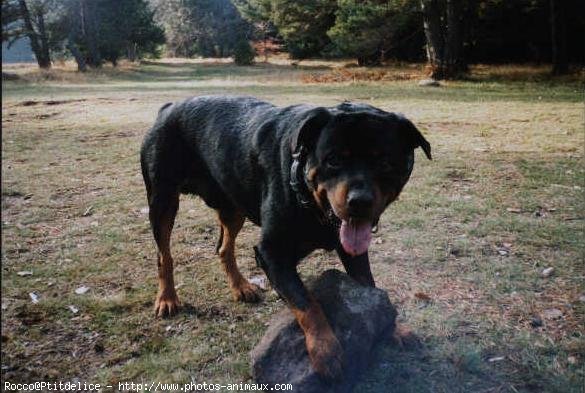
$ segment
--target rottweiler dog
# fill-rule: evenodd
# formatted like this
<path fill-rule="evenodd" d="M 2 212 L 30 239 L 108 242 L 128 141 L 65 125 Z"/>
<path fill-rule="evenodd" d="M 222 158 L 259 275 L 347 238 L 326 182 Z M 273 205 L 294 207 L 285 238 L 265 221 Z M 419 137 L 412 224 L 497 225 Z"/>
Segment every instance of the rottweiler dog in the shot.
<path fill-rule="evenodd" d="M 141 163 L 148 201 L 151 226 L 158 249 L 158 268 L 159 288 L 154 310 L 159 317 L 177 313 L 179 302 L 174 285 L 170 239 L 181 193 L 196 195 L 217 212 L 220 228 L 219 256 L 235 299 L 251 303 L 260 299 L 260 289 L 246 280 L 238 270 L 234 254 L 235 239 L 246 218 L 261 228 L 261 240 L 254 248 L 257 264 L 263 269 L 276 292 L 288 303 L 305 335 L 308 353 L 314 369 L 323 376 L 333 378 L 341 374 L 342 350 L 321 308 L 302 283 L 296 269 L 300 260 L 316 249 L 336 250 L 348 274 L 363 285 L 375 286 L 367 255 L 372 234 L 384 209 L 397 198 L 410 177 L 414 162 L 414 150 L 419 146 L 431 160 L 431 146 L 412 123 L 400 114 L 390 113 L 369 105 L 345 102 L 335 107 L 320 107 L 305 105 L 278 107 L 251 97 L 231 96 L 207 96 L 191 98 L 179 103 L 167 103 L 160 109 L 157 120 L 145 137 L 141 150 Z"/>

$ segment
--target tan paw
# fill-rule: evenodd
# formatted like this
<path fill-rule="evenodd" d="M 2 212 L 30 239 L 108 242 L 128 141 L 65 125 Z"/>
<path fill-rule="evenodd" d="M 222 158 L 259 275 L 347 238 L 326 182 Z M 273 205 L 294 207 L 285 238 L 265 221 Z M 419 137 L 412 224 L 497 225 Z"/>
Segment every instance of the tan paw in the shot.
<path fill-rule="evenodd" d="M 175 315 L 178 311 L 180 303 L 178 298 L 174 290 L 170 291 L 166 291 L 159 293 L 155 302 L 155 313 L 157 317 L 164 317 L 171 316 Z"/>
<path fill-rule="evenodd" d="M 244 281 L 243 283 L 236 287 L 236 286 L 232 287 L 232 292 L 233 296 L 236 301 L 240 301 L 248 303 L 255 303 L 261 301 L 261 294 L 262 290 L 257 285 L 249 283 L 248 281 Z"/>

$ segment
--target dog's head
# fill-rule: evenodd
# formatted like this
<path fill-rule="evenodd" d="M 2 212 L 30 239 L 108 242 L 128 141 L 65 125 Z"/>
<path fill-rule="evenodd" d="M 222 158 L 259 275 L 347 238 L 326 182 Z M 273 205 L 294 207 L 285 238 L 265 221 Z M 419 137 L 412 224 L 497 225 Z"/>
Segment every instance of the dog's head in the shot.
<path fill-rule="evenodd" d="M 371 238 L 371 232 L 385 208 L 397 198 L 410 176 L 414 161 L 414 149 L 421 147 L 428 158 L 431 159 L 431 146 L 412 123 L 401 115 L 386 112 L 368 105 L 360 105 L 345 103 L 330 109 L 316 108 L 308 112 L 293 136 L 292 143 L 293 152 L 299 152 L 301 148 L 306 151 L 305 177 L 317 206 L 327 214 L 332 212 L 341 222 L 339 235 L 341 244 L 346 252 L 351 255 L 359 255 L 367 251 Z"/>

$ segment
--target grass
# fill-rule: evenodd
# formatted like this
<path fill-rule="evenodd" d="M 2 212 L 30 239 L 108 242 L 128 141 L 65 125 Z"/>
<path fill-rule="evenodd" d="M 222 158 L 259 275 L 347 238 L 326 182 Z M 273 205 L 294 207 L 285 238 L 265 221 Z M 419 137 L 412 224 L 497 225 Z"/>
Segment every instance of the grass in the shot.
<path fill-rule="evenodd" d="M 281 105 L 304 102 L 330 106 L 346 99 L 366 102 L 389 110 L 403 112 L 419 126 L 432 144 L 435 161 L 429 162 L 419 153 L 412 178 L 399 201 L 386 211 L 371 249 L 372 266 L 378 285 L 386 290 L 399 309 L 402 329 L 411 331 L 402 345 L 381 344 L 377 360 L 356 391 L 445 392 L 579 392 L 583 390 L 585 341 L 584 227 L 583 74 L 561 79 L 546 79 L 543 68 L 511 66 L 500 67 L 476 66 L 467 81 L 449 82 L 440 88 L 417 87 L 416 78 L 425 76 L 422 66 L 396 65 L 373 71 L 344 66 L 341 62 L 303 62 L 296 67 L 282 60 L 240 68 L 226 62 L 166 60 L 78 74 L 68 65 L 44 74 L 29 66 L 3 66 L 3 71 L 19 74 L 20 80 L 2 82 L 2 376 L 4 381 L 73 380 L 109 384 L 121 381 L 203 382 L 229 383 L 250 380 L 248 351 L 259 341 L 271 316 L 285 305 L 270 291 L 259 306 L 233 303 L 214 249 L 218 229 L 214 214 L 197 199 L 183 198 L 173 237 L 178 293 L 184 305 L 182 313 L 173 319 L 155 320 L 152 309 L 156 287 L 155 248 L 143 208 L 146 204 L 138 159 L 139 144 L 161 104 L 194 95 L 217 93 L 251 94 Z M 251 246 L 258 240 L 259 231 L 247 222 L 238 240 L 237 258 L 245 276 L 262 275 L 255 263 Z M 341 266 L 332 253 L 316 252 L 304 262 L 300 269 L 304 278 Z M 368 72 L 409 74 L 411 79 L 368 81 Z M 360 78 L 330 83 L 318 83 L 343 70 L 358 73 Z M 561 310 L 559 319 L 546 318 L 550 309 Z M 89 286 L 87 294 L 75 294 L 76 287 Z M 553 275 L 543 278 L 541 271 L 551 266 Z M 30 300 L 31 291 L 40 297 L 36 304 Z"/>

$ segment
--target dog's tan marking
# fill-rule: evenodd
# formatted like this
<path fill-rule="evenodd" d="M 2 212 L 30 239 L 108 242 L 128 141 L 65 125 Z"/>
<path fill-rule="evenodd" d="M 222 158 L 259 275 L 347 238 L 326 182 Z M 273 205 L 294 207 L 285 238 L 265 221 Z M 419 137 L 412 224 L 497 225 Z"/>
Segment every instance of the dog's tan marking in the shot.
<path fill-rule="evenodd" d="M 228 281 L 233 297 L 237 301 L 252 302 L 256 302 L 260 300 L 260 288 L 257 286 L 248 282 L 242 275 L 237 266 L 235 255 L 235 242 L 237 235 L 241 229 L 245 220 L 244 216 L 238 213 L 229 215 L 223 214 L 220 211 L 218 215 L 223 234 L 222 242 L 219 248 L 219 254 L 222 265 L 227 275 Z"/>
<path fill-rule="evenodd" d="M 315 370 L 320 374 L 329 378 L 335 378 L 341 375 L 343 359 L 343 350 L 332 330 L 320 306 L 316 300 L 311 297 L 309 306 L 306 310 L 301 310 L 295 307 L 291 307 L 296 319 L 304 333 L 306 345 L 310 360 Z"/>

